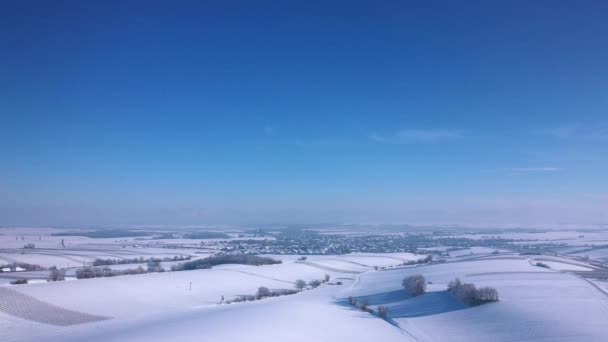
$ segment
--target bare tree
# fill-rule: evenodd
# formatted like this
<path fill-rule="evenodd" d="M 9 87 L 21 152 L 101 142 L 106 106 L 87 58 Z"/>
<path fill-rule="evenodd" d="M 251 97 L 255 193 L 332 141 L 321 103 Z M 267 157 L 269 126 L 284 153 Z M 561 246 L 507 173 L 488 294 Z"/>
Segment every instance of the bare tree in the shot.
<path fill-rule="evenodd" d="M 305 287 L 306 289 L 306 282 L 304 280 L 298 279 L 297 281 L 296 279 L 295 285 L 296 289 L 300 290 L 301 292 Z"/>
<path fill-rule="evenodd" d="M 262 299 L 262 298 L 271 296 L 272 294 L 271 290 L 266 287 L 262 287 L 264 286 L 260 287 L 259 286 L 256 296 L 257 299 Z"/>
<path fill-rule="evenodd" d="M 423 294 L 426 290 L 426 279 L 421 275 L 413 275 L 415 276 L 410 276 L 403 279 L 402 284 L 405 289 L 406 293 L 407 293 L 413 296 L 417 296 Z"/>
<path fill-rule="evenodd" d="M 389 308 L 387 306 L 378 306 L 377 310 L 378 316 L 385 319 L 385 317 L 386 319 L 388 314 Z"/>
<path fill-rule="evenodd" d="M 49 269 L 50 271 L 48 280 L 51 281 L 61 281 L 65 280 L 65 270 L 61 269 L 59 269 L 55 266 L 53 266 Z"/>
<path fill-rule="evenodd" d="M 459 278 L 455 278 L 448 283 L 448 290 L 451 292 L 455 292 L 456 290 L 457 289 L 462 286 L 462 283 Z"/>
<path fill-rule="evenodd" d="M 364 311 L 368 311 L 369 302 L 368 299 L 363 299 L 360 306 L 360 309 Z"/>
<path fill-rule="evenodd" d="M 477 294 L 477 299 L 480 301 L 485 302 L 498 301 L 499 299 L 498 291 L 494 288 L 490 287 L 482 287 L 478 289 Z"/>
<path fill-rule="evenodd" d="M 315 288 L 321 285 L 321 282 L 318 280 L 312 280 L 307 284 L 310 286 L 314 288 Z"/>

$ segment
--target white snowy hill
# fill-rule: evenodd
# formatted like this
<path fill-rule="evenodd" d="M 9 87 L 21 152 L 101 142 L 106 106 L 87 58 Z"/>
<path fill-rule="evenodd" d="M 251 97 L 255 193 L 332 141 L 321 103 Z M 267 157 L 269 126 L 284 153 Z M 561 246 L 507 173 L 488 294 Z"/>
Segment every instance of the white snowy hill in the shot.
<path fill-rule="evenodd" d="M 482 258 L 424 266 L 391 268 L 375 270 L 373 266 L 397 265 L 416 256 L 400 255 L 392 259 L 386 255 L 360 255 L 353 256 L 309 257 L 304 264 L 288 257 L 280 265 L 220 267 L 216 269 L 140 275 L 18 286 L 12 286 L 11 290 L 46 303 L 52 307 L 33 304 L 23 311 L 45 308 L 51 316 L 58 313 L 53 307 L 104 318 L 81 324 L 60 326 L 41 323 L 0 312 L 0 340 L 5 341 L 35 341 L 46 338 L 57 341 L 300 341 L 605 341 L 608 334 L 608 298 L 604 292 L 578 276 L 561 271 L 534 266 L 525 257 L 488 255 Z M 260 285 L 275 289 L 293 288 L 293 281 L 320 279 L 328 273 L 333 284 L 340 280 L 342 285 L 327 284 L 297 294 L 243 303 L 219 304 L 220 297 L 253 294 Z M 445 291 L 448 282 L 456 277 L 476 285 L 496 287 L 501 301 L 468 308 Z M 429 282 L 427 293 L 418 297 L 408 297 L 402 290 L 401 281 L 406 275 L 423 274 Z M 350 296 L 368 300 L 373 310 L 380 304 L 389 307 L 389 316 L 386 320 L 348 305 L 346 299 Z"/>

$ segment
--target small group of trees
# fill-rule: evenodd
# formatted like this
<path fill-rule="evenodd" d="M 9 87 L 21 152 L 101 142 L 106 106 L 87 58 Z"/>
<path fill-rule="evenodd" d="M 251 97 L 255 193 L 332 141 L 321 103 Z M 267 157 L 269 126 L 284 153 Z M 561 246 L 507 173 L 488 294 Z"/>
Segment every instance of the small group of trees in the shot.
<path fill-rule="evenodd" d="M 378 306 L 377 311 L 378 316 L 384 319 L 386 319 L 388 315 L 389 309 L 387 306 Z"/>
<path fill-rule="evenodd" d="M 271 290 L 266 287 L 260 287 L 257 292 L 256 295 L 256 299 L 261 299 L 269 297 L 274 297 L 278 296 L 289 295 L 297 293 L 298 291 L 290 289 Z"/>
<path fill-rule="evenodd" d="M 498 301 L 499 297 L 498 291 L 494 288 L 490 287 L 482 287 L 478 288 L 473 284 L 467 283 L 463 283 L 457 278 L 449 282 L 448 287 L 448 292 L 464 303 L 471 306 L 480 305 L 486 303 Z"/>
<path fill-rule="evenodd" d="M 369 302 L 367 298 L 365 298 L 360 301 L 355 298 L 351 296 L 352 297 L 348 297 L 348 301 L 351 306 L 361 309 L 363 311 L 369 312 Z"/>
<path fill-rule="evenodd" d="M 363 311 L 371 313 L 375 312 L 369 307 L 369 302 L 367 298 L 364 298 L 360 300 L 360 301 L 355 298 L 351 296 L 352 297 L 348 297 L 348 303 L 352 306 L 357 308 Z M 379 316 L 380 317 L 384 319 L 386 319 L 388 315 L 389 309 L 387 306 L 378 306 L 375 313 Z"/>
<path fill-rule="evenodd" d="M 429 263 L 433 260 L 433 256 L 432 255 L 428 255 L 424 258 L 422 258 L 420 259 L 407 261 L 401 264 L 404 265 L 413 265 L 420 264 Z"/>
<path fill-rule="evenodd" d="M 270 297 L 274 297 L 294 294 L 300 292 L 292 289 L 284 289 L 272 290 L 266 287 L 262 286 L 263 287 L 259 287 L 255 295 L 243 295 L 238 297 L 234 299 L 225 301 L 226 304 L 237 303 L 251 301 L 259 300 Z"/>
<path fill-rule="evenodd" d="M 424 294 L 426 290 L 426 285 L 427 283 L 425 277 L 422 275 L 415 275 L 406 277 L 402 281 L 402 285 L 406 293 L 412 296 L 416 296 Z"/>
<path fill-rule="evenodd" d="M 367 298 L 362 299 L 361 301 L 357 300 L 358 299 L 351 296 L 349 297 L 348 298 L 348 303 L 352 306 L 360 309 L 367 312 L 369 309 L 369 302 Z"/>
<path fill-rule="evenodd" d="M 312 288 L 316 288 L 322 284 L 328 282 L 330 279 L 330 277 L 327 273 L 322 280 L 312 280 L 308 282 L 308 286 Z M 307 287 L 307 283 L 303 280 L 299 279 L 295 281 L 295 287 L 300 291 L 301 291 Z"/>
<path fill-rule="evenodd" d="M 291 295 L 302 291 L 308 286 L 315 288 L 326 282 L 330 280 L 330 276 L 326 274 L 323 280 L 312 280 L 307 284 L 305 280 L 299 279 L 294 282 L 296 290 L 290 289 L 284 289 L 272 290 L 268 288 L 263 286 L 258 288 L 256 295 L 248 295 L 240 296 L 232 300 L 225 301 L 227 304 L 250 301 L 258 300 L 269 297 L 274 297 L 286 295 Z"/>
<path fill-rule="evenodd" d="M 308 285 L 313 288 L 316 288 L 321 285 L 322 282 L 318 280 L 313 280 L 309 281 Z"/>
<path fill-rule="evenodd" d="M 163 272 L 166 270 L 162 267 L 160 259 L 155 259 L 153 258 L 149 260 L 147 264 L 147 272 L 150 273 L 154 273 Z"/>
<path fill-rule="evenodd" d="M 535 266 L 545 268 L 550 268 L 550 266 L 544 263 L 540 262 L 536 262 L 535 265 Z"/>
<path fill-rule="evenodd" d="M 49 274 L 48 281 L 61 281 L 65 280 L 65 270 L 63 269 L 59 269 L 55 266 L 54 266 L 49 269 L 50 270 Z"/>

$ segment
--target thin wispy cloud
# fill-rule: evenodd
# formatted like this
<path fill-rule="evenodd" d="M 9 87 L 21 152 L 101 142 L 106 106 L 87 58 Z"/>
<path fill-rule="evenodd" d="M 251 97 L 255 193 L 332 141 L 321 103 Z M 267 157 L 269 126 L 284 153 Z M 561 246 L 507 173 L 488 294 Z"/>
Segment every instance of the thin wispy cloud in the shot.
<path fill-rule="evenodd" d="M 343 140 L 321 139 L 299 140 L 294 140 L 294 144 L 299 147 L 342 147 L 353 146 L 354 142 Z"/>
<path fill-rule="evenodd" d="M 556 172 L 561 170 L 560 168 L 554 167 L 513 167 L 515 168 L 511 168 L 507 169 L 510 171 L 517 172 Z"/>
<path fill-rule="evenodd" d="M 542 133 L 561 139 L 584 139 L 603 140 L 608 139 L 608 124 L 586 125 L 579 123 L 572 123 L 550 128 L 542 131 Z"/>
<path fill-rule="evenodd" d="M 583 196 L 597 200 L 608 201 L 608 194 L 586 194 Z"/>
<path fill-rule="evenodd" d="M 554 137 L 561 138 L 570 138 L 575 136 L 581 132 L 582 128 L 582 124 L 567 124 L 547 129 L 542 131 L 543 133 Z"/>
<path fill-rule="evenodd" d="M 424 142 L 426 143 L 460 138 L 464 136 L 460 131 L 448 130 L 426 130 L 404 129 L 406 130 L 401 130 L 395 133 L 383 135 L 377 133 L 373 133 L 368 136 L 370 140 L 381 143 L 403 143 Z"/>

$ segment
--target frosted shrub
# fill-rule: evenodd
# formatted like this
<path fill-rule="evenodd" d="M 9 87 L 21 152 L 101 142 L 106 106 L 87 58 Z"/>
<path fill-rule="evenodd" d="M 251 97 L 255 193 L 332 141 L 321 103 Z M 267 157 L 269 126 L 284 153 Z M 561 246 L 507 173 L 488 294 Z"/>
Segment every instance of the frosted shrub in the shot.
<path fill-rule="evenodd" d="M 410 276 L 403 279 L 402 284 L 404 288 L 406 293 L 412 296 L 417 296 L 425 293 L 426 289 L 426 279 L 421 275 L 413 275 L 415 276 Z"/>

